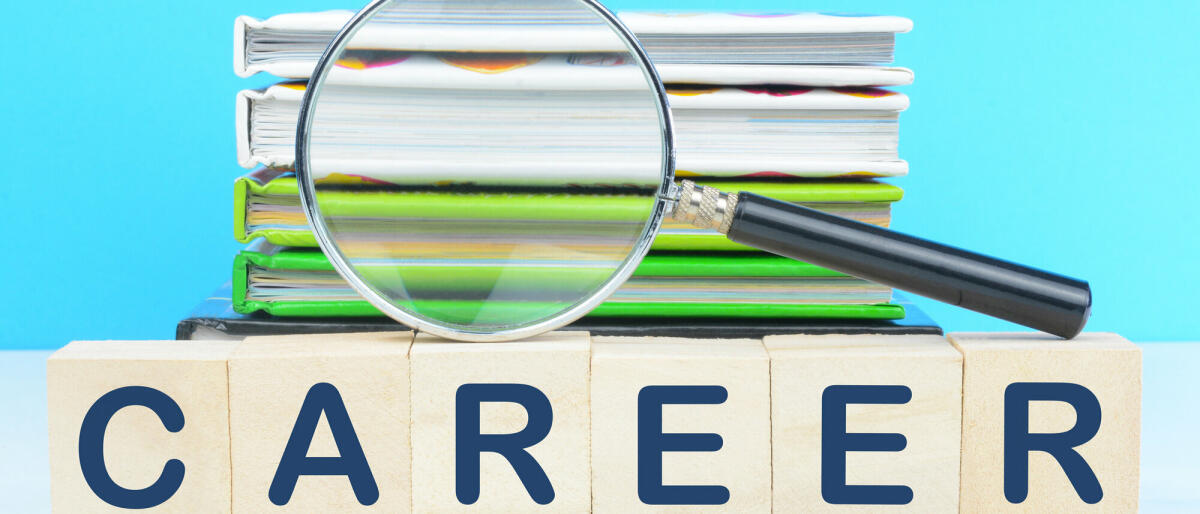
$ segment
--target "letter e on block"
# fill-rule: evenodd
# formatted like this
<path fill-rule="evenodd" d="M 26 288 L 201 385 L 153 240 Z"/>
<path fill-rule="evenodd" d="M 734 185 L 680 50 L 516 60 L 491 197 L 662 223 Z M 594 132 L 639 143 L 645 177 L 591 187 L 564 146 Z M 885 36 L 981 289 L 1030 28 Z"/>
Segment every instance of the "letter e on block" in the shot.
<path fill-rule="evenodd" d="M 229 363 L 230 411 L 233 475 L 233 503 L 235 512 L 353 512 L 358 511 L 409 512 L 411 500 L 409 428 L 409 352 L 413 336 L 412 332 L 379 332 L 354 334 L 319 334 L 247 338 L 234 352 Z"/>
<path fill-rule="evenodd" d="M 1062 512 L 1095 509 L 1110 512 L 1132 512 L 1137 510 L 1139 478 L 1141 350 L 1117 334 L 1085 333 L 1069 341 L 1038 333 L 955 333 L 948 336 L 964 355 L 964 419 L 961 498 L 961 512 Z"/>
<path fill-rule="evenodd" d="M 131 509 L 145 509 L 152 512 L 231 512 L 227 359 L 238 342 L 118 341 L 72 342 L 51 356 L 47 363 L 48 405 L 52 503 L 54 512 L 127 512 Z"/>
<path fill-rule="evenodd" d="M 593 513 L 720 511 L 724 512 L 770 512 L 770 419 L 769 360 L 760 340 L 709 340 L 670 338 L 596 337 L 593 342 L 592 371 L 592 453 Z"/>
<path fill-rule="evenodd" d="M 452 342 L 425 334 L 418 334 L 411 353 L 413 509 L 418 512 L 529 512 L 533 511 L 586 512 L 590 507 L 588 386 L 590 336 L 585 332 L 553 332 L 518 341 L 491 343 Z"/>
<path fill-rule="evenodd" d="M 962 358 L 944 337 L 929 335 L 800 335 L 768 337 L 763 340 L 771 359 L 771 382 L 774 509 L 778 512 L 952 512 L 958 509 Z"/>

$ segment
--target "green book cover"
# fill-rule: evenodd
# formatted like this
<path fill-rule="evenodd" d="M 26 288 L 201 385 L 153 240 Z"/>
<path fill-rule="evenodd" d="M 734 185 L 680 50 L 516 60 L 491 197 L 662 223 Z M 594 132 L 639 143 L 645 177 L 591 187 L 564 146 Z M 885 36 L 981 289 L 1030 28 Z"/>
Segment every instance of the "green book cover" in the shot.
<path fill-rule="evenodd" d="M 694 317 L 903 319 L 904 307 L 890 303 L 891 289 L 810 264 L 766 254 L 742 253 L 683 253 L 657 252 L 647 255 L 630 280 L 609 299 L 588 315 L 599 317 Z M 379 311 L 356 295 L 335 272 L 322 253 L 314 249 L 286 249 L 258 242 L 239 253 L 234 260 L 232 298 L 234 311 L 241 313 L 261 311 L 280 316 L 380 316 Z M 438 308 L 470 312 L 478 308 L 478 302 L 448 301 Z M 471 288 L 475 277 L 468 272 L 455 282 L 457 287 Z"/>
<path fill-rule="evenodd" d="M 240 242 L 247 242 L 260 237 L 275 245 L 298 247 L 315 247 L 316 243 L 301 210 L 296 179 L 289 171 L 263 168 L 239 178 L 234 185 L 234 236 Z M 902 197 L 903 191 L 896 186 L 872 181 L 774 182 L 701 181 L 706 185 L 729 191 L 746 191 L 790 202 L 798 203 L 860 221 L 886 226 L 890 220 L 890 205 Z M 643 201 L 612 196 L 580 197 L 543 196 L 527 198 L 482 195 L 473 201 L 477 208 L 503 209 L 506 214 L 542 217 L 595 219 L 606 214 L 619 215 L 621 208 L 644 209 Z M 728 240 L 719 233 L 667 221 L 653 243 L 652 250 L 691 250 L 712 251 L 752 249 Z M 379 192 L 331 192 L 321 193 L 323 204 L 350 210 L 361 216 L 385 218 L 396 215 L 395 193 Z M 414 207 L 427 216 L 443 217 L 459 215 L 461 199 L 448 194 L 423 193 L 407 197 L 403 207 L 410 216 Z"/>

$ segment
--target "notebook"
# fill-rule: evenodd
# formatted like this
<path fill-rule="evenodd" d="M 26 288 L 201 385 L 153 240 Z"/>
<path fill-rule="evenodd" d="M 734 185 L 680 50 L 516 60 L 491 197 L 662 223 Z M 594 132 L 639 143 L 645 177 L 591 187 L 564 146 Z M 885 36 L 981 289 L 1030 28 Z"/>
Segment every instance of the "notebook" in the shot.
<path fill-rule="evenodd" d="M 887 287 L 787 258 L 758 253 L 650 253 L 631 276 L 612 296 L 588 315 L 595 317 L 644 317 L 823 318 L 896 319 L 904 316 L 903 308 L 890 303 L 892 291 Z M 326 257 L 317 249 L 283 248 L 259 241 L 239 253 L 234 259 L 232 301 L 236 313 L 261 311 L 280 316 L 380 316 L 380 312 L 356 294 L 333 269 Z M 478 301 L 454 300 L 452 291 L 447 293 L 447 299 L 439 300 L 439 309 L 469 312 L 479 307 Z M 455 288 L 470 288 L 477 277 L 467 274 L 456 280 Z M 478 278 L 480 288 L 487 288 L 494 276 L 483 269 Z"/>
<path fill-rule="evenodd" d="M 675 127 L 677 176 L 744 177 L 889 177 L 907 174 L 908 164 L 898 157 L 898 114 L 909 106 L 908 97 L 900 93 L 873 88 L 721 87 L 677 86 L 667 89 Z M 244 90 L 236 96 L 236 127 L 238 162 L 244 167 L 291 167 L 294 163 L 295 128 L 306 85 L 291 81 L 259 90 Z M 419 119 L 406 111 L 423 100 L 421 88 L 388 90 L 386 97 L 376 98 L 379 88 L 342 86 L 337 103 L 322 104 L 322 116 L 332 120 L 353 120 L 368 116 L 390 116 L 399 120 Z M 506 75 L 531 74 L 542 62 L 496 71 L 479 72 L 478 61 L 469 66 L 443 62 L 443 68 L 456 70 L 439 79 L 443 83 L 452 80 L 478 92 L 446 107 L 448 118 L 469 117 L 476 107 L 472 102 L 488 102 L 492 94 L 530 81 Z M 327 144 L 351 145 L 359 142 L 354 121 L 345 121 L 344 130 L 325 122 L 321 129 Z M 513 112 L 512 119 L 490 120 L 492 124 L 511 123 L 515 134 L 528 128 L 528 117 Z M 379 129 L 421 133 L 421 128 L 395 122 Z M 608 126 L 598 127 L 597 140 L 622 131 Z M 588 105 L 587 101 L 565 99 L 555 96 L 566 105 Z M 573 77 L 581 81 L 577 75 L 549 72 L 545 77 Z M 575 170 L 571 173 L 617 173 L 603 170 Z M 606 176 L 576 178 L 603 182 Z M 348 160 L 343 166 L 353 170 L 357 164 Z M 385 134 L 378 136 L 385 141 L 395 139 Z M 446 145 L 458 144 L 458 139 L 445 141 Z M 334 138 L 343 133 L 345 141 Z M 581 90 L 570 94 L 587 95 Z"/>
<path fill-rule="evenodd" d="M 769 335 L 796 334 L 849 334 L 942 335 L 942 329 L 922 311 L 897 293 L 892 301 L 904 308 L 905 318 L 892 320 L 864 319 L 779 318 L 736 318 L 716 317 L 694 318 L 666 317 L 584 317 L 567 326 L 563 330 L 583 330 L 599 336 L 646 336 L 718 339 L 760 338 Z M 226 283 L 197 305 L 189 315 L 176 324 L 176 338 L 180 340 L 238 340 L 251 336 L 301 334 L 327 334 L 405 330 L 403 326 L 385 317 L 289 317 L 273 316 L 261 311 L 243 314 L 234 311 L 231 300 L 231 283 Z"/>
<path fill-rule="evenodd" d="M 817 86 L 883 86 L 911 84 L 912 72 L 907 69 L 872 65 L 892 62 L 895 34 L 911 30 L 912 22 L 900 17 L 805 13 L 781 14 L 689 13 L 620 13 L 620 17 L 642 42 L 665 83 L 750 84 L 766 83 Z M 262 71 L 286 78 L 307 78 L 325 47 L 353 14 L 349 11 L 282 14 L 263 20 L 241 15 L 234 23 L 234 70 L 244 78 Z M 455 39 L 471 50 L 503 38 L 477 38 L 477 29 Z M 566 53 L 581 50 L 578 39 L 562 38 L 551 51 Z M 437 28 L 444 31 L 458 28 L 449 22 Z M 450 18 L 455 14 L 444 11 L 439 15 Z"/>
<path fill-rule="evenodd" d="M 297 182 L 294 173 L 283 169 L 261 168 L 236 179 L 234 186 L 234 236 L 237 241 L 245 243 L 260 237 L 273 244 L 286 246 L 315 247 L 316 243 L 300 205 Z M 891 205 L 903 197 L 902 189 L 893 185 L 868 180 L 832 182 L 800 181 L 741 181 L 737 182 L 702 180 L 701 184 L 729 191 L 746 191 L 806 206 L 862 222 L 887 227 L 891 217 Z M 698 250 L 703 251 L 748 250 L 752 249 L 733 242 L 715 231 L 668 220 L 662 226 L 652 248 L 656 250 Z M 324 191 L 318 194 L 340 203 L 355 202 L 356 193 L 348 191 Z"/>

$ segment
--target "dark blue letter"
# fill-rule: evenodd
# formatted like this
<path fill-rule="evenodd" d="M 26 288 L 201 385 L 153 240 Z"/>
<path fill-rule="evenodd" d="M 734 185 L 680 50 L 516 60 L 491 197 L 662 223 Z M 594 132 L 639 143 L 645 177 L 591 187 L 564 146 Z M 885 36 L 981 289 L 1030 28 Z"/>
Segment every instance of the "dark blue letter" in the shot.
<path fill-rule="evenodd" d="M 340 394 L 334 386 L 328 383 L 317 383 L 310 388 L 303 403 L 269 489 L 268 496 L 272 503 L 282 506 L 288 504 L 300 475 L 346 475 L 359 504 L 372 506 L 380 496 L 377 486 Z M 308 450 L 323 411 L 339 453 L 340 457 L 307 457 Z"/>
<path fill-rule="evenodd" d="M 846 433 L 846 404 L 905 404 L 911 400 L 911 390 L 905 386 L 857 385 L 835 385 L 825 388 L 822 398 L 822 450 L 821 455 L 822 477 L 821 484 L 823 500 L 831 504 L 887 505 L 901 505 L 910 503 L 914 497 L 910 487 L 899 485 L 846 485 L 846 451 L 895 452 L 903 450 L 907 443 L 904 435 L 896 433 Z"/>
<path fill-rule="evenodd" d="M 1081 499 L 1089 505 L 1100 501 L 1103 495 L 1100 483 L 1090 466 L 1074 448 L 1087 442 L 1097 434 L 1101 423 L 1101 406 L 1093 393 L 1081 385 L 1070 383 L 1012 383 L 1005 389 L 1004 410 L 1004 490 L 1006 499 L 1012 503 L 1021 503 L 1026 499 L 1028 492 L 1028 453 L 1032 451 L 1044 451 L 1056 459 Z M 1070 430 L 1060 433 L 1029 433 L 1029 405 L 1030 401 L 1058 401 L 1070 404 L 1076 411 L 1076 423 Z"/>
<path fill-rule="evenodd" d="M 184 416 L 178 404 L 167 395 L 156 389 L 140 386 L 128 386 L 113 390 L 100 397 L 89 409 L 81 423 L 78 452 L 81 470 L 87 484 L 98 497 L 110 505 L 127 509 L 140 509 L 154 507 L 168 500 L 178 489 L 182 483 L 185 471 L 184 463 L 174 458 L 167 461 L 158 479 L 147 488 L 136 490 L 126 489 L 116 484 L 108 473 L 104 459 L 103 443 L 107 425 L 116 412 L 127 406 L 144 406 L 156 414 L 166 430 L 172 433 L 180 432 L 184 425 Z"/>
<path fill-rule="evenodd" d="M 549 504 L 554 498 L 554 490 L 543 469 L 526 449 L 542 441 L 550 432 L 553 421 L 552 407 L 548 399 L 540 390 L 525 384 L 462 384 L 456 393 L 456 495 L 461 504 L 471 505 L 477 501 L 480 493 L 480 453 L 485 451 L 499 454 L 508 461 L 533 500 L 540 505 Z M 528 419 L 527 426 L 515 434 L 481 434 L 480 407 L 482 402 L 506 402 L 519 404 L 526 410 Z"/>
<path fill-rule="evenodd" d="M 713 452 L 722 449 L 723 440 L 719 434 L 703 433 L 662 433 L 662 405 L 667 404 L 721 404 L 727 400 L 727 390 L 721 386 L 711 385 L 707 386 L 648 386 L 641 389 L 638 396 L 638 496 L 643 503 L 651 505 L 719 505 L 727 503 L 730 495 L 727 488 L 719 485 L 685 485 L 663 486 L 662 481 L 662 452 Z"/>

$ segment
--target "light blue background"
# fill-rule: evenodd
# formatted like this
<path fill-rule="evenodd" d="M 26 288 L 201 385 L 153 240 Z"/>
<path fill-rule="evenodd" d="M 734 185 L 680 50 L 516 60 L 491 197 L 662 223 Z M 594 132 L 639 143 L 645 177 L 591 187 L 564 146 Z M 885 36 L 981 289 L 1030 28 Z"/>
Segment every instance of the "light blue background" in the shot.
<path fill-rule="evenodd" d="M 1117 331 L 1134 340 L 1200 340 L 1200 325 L 1193 304 L 1200 281 L 1200 212 L 1196 208 L 1200 68 L 1195 65 L 1200 1 L 1128 3 L 1081 1 L 1029 2 L 833 2 L 621 0 L 608 4 L 613 9 L 870 12 L 914 18 L 915 30 L 898 38 L 897 64 L 916 70 L 916 84 L 900 89 L 912 98 L 912 108 L 902 116 L 901 155 L 911 163 L 911 175 L 894 181 L 908 192 L 895 211 L 895 228 L 1091 280 L 1096 296 L 1091 330 Z M 264 16 L 285 12 L 360 7 L 359 2 L 339 0 L 13 3 L 6 4 L 0 79 L 0 218 L 6 233 L 0 259 L 5 291 L 0 317 L 0 348 L 53 348 L 73 339 L 173 338 L 175 323 L 228 277 L 237 245 L 231 237 L 231 182 L 244 171 L 235 162 L 233 103 L 236 90 L 270 84 L 270 76 L 238 79 L 231 71 L 232 23 L 237 14 Z M 920 305 L 949 330 L 1003 330 L 1015 326 L 924 300 Z M 72 187 L 50 195 L 54 181 L 70 181 Z"/>

